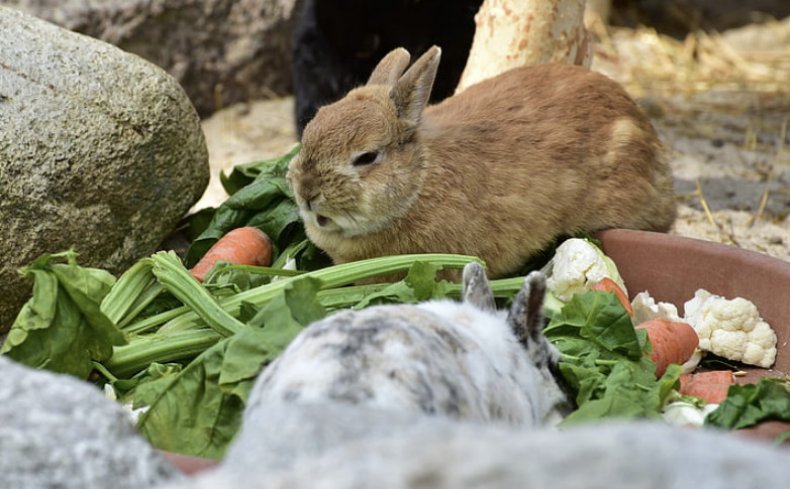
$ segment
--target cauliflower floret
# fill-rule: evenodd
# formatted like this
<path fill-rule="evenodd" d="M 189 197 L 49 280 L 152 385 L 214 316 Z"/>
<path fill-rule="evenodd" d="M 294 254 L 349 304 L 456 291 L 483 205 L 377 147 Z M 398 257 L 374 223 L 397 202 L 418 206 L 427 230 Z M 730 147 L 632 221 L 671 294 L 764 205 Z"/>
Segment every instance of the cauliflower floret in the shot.
<path fill-rule="evenodd" d="M 776 354 L 776 334 L 770 326 L 760 318 L 758 310 L 753 303 L 743 298 L 728 299 L 710 293 L 702 288 L 695 293 L 695 297 L 684 304 L 685 320 L 694 327 L 700 339 L 699 348 L 728 359 L 767 368 L 774 364 Z"/>
<path fill-rule="evenodd" d="M 560 301 L 565 302 L 571 299 L 574 294 L 585 292 L 593 284 L 607 277 L 617 283 L 627 295 L 627 291 L 613 261 L 609 258 L 597 247 L 585 239 L 573 238 L 565 241 L 556 249 L 551 273 L 547 280 L 547 286 Z"/>
<path fill-rule="evenodd" d="M 652 319 L 662 319 L 679 322 L 683 320 L 678 315 L 677 307 L 673 304 L 664 302 L 656 302 L 646 290 L 636 295 L 632 301 L 632 307 L 634 312 L 633 319 L 634 324 L 639 324 Z"/>

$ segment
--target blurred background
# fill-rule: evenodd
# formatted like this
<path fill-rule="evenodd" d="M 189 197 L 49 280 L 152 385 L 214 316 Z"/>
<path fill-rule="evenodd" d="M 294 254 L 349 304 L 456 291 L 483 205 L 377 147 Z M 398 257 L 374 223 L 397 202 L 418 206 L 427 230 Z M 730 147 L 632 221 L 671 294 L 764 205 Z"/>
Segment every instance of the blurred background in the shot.
<path fill-rule="evenodd" d="M 367 78 L 373 65 L 389 50 L 400 45 L 418 54 L 434 43 L 443 47 L 442 63 L 433 96 L 434 102 L 451 94 L 463 69 L 474 32 L 474 16 L 483 0 L 0 0 L 0 4 L 21 9 L 67 28 L 104 40 L 163 67 L 183 86 L 203 120 L 213 174 L 212 184 L 195 209 L 216 205 L 227 198 L 216 176 L 234 165 L 282 154 L 297 141 L 301 130 L 320 105 L 334 101 Z M 586 23 L 595 40 L 592 68 L 620 81 L 650 116 L 670 152 L 681 216 L 672 232 L 732 244 L 790 260 L 790 148 L 788 121 L 790 117 L 790 0 L 588 0 Z"/>

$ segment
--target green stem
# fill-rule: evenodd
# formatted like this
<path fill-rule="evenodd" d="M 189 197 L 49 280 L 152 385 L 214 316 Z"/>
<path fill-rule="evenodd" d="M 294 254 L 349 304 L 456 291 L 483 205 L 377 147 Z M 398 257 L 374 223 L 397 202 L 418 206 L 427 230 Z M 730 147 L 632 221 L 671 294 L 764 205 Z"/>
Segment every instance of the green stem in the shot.
<path fill-rule="evenodd" d="M 219 306 L 234 318 L 239 315 L 242 302 L 247 302 L 257 307 L 262 307 L 299 277 L 312 277 L 322 281 L 322 289 L 329 289 L 346 285 L 362 280 L 389 275 L 408 270 L 417 261 L 425 261 L 443 268 L 460 268 L 473 261 L 480 259 L 469 256 L 446 254 L 413 254 L 369 259 L 337 265 L 301 274 L 297 277 L 285 277 L 280 280 L 245 291 L 219 300 Z M 166 323 L 166 331 L 184 330 L 200 325 L 200 317 L 188 307 L 179 307 L 151 317 L 129 326 L 125 331 L 134 332 L 148 331 Z"/>
<path fill-rule="evenodd" d="M 115 382 L 119 379 L 100 363 L 94 361 L 93 363 L 94 369 L 102 375 L 111 382 Z"/>
<path fill-rule="evenodd" d="M 498 298 L 510 298 L 517 294 L 524 284 L 524 277 L 514 277 L 508 278 L 490 280 L 489 283 L 494 296 Z M 451 297 L 460 298 L 462 294 L 462 284 L 456 283 L 450 283 L 447 287 L 448 293 Z"/>
<path fill-rule="evenodd" d="M 149 317 L 134 323 L 125 328 L 124 331 L 130 334 L 139 334 L 151 331 L 161 325 L 181 316 L 191 310 L 185 306 L 181 306 Z"/>
<path fill-rule="evenodd" d="M 230 336 L 244 328 L 244 324 L 226 311 L 205 288 L 194 279 L 184 267 L 179 258 L 173 252 L 160 252 L 151 257 L 153 264 L 153 273 L 164 287 L 178 299 L 192 310 L 194 314 L 204 321 L 209 326 L 223 336 Z"/>
<path fill-rule="evenodd" d="M 593 362 L 597 365 L 606 366 L 612 366 L 616 365 L 622 361 L 614 360 L 597 359 Z M 578 362 L 582 360 L 581 357 L 563 353 L 561 359 L 563 361 L 573 361 Z"/>
<path fill-rule="evenodd" d="M 173 362 L 192 358 L 216 343 L 223 337 L 209 328 L 183 331 L 167 335 L 160 334 L 136 337 L 131 340 L 129 344 L 114 348 L 113 356 L 104 365 L 106 369 L 119 377 L 125 377 L 136 373 L 154 362 L 163 363 Z"/>
<path fill-rule="evenodd" d="M 228 271 L 242 271 L 251 274 L 276 277 L 281 276 L 288 277 L 301 275 L 307 272 L 296 270 L 291 270 L 279 268 L 234 264 L 226 264 L 212 272 L 207 278 L 207 282 L 216 282 L 216 278 Z"/>
<path fill-rule="evenodd" d="M 156 284 L 156 280 L 151 271 L 152 265 L 151 260 L 146 258 L 139 261 L 123 274 L 101 302 L 101 310 L 114 324 L 119 325 L 125 320 L 128 320 L 130 311 L 134 308 L 139 296 L 149 289 L 152 285 Z"/>
<path fill-rule="evenodd" d="M 164 289 L 160 283 L 154 283 L 139 296 L 123 319 L 118 324 L 119 328 L 126 330 L 126 326 L 144 310 Z"/>

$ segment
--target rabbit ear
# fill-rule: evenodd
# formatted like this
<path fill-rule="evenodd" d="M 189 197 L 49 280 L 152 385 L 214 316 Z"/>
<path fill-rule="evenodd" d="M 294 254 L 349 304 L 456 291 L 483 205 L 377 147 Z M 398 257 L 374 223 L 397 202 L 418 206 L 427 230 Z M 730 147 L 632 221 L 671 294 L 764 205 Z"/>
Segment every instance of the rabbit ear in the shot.
<path fill-rule="evenodd" d="M 542 335 L 543 323 L 543 306 L 546 289 L 546 279 L 544 274 L 538 271 L 532 271 L 526 278 L 524 284 L 514 300 L 508 315 L 507 320 L 518 339 L 522 344 L 527 345 L 531 342 L 539 342 Z"/>
<path fill-rule="evenodd" d="M 462 291 L 463 302 L 470 304 L 484 311 L 491 312 L 495 312 L 496 308 L 494 297 L 483 268 L 478 262 L 471 262 L 464 267 L 463 272 L 463 293 Z"/>
<path fill-rule="evenodd" d="M 441 48 L 433 46 L 421 56 L 396 83 L 392 90 L 391 95 L 397 109 L 399 117 L 407 122 L 415 125 L 419 122 L 422 112 L 428 101 L 436 75 L 441 55 Z"/>
<path fill-rule="evenodd" d="M 405 49 L 401 47 L 389 52 L 376 66 L 368 80 L 367 85 L 382 85 L 393 86 L 404 72 L 410 61 L 410 53 Z"/>

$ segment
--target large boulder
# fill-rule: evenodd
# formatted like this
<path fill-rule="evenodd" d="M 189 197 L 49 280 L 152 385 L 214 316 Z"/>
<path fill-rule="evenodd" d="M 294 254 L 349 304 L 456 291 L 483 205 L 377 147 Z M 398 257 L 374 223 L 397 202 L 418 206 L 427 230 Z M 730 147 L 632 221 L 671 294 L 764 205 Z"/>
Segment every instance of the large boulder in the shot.
<path fill-rule="evenodd" d="M 21 9 L 66 28 L 92 36 L 139 55 L 165 69 L 183 86 L 201 115 L 207 115 L 223 105 L 289 93 L 291 86 L 290 57 L 290 40 L 295 0 L 0 0 L 0 4 Z"/>
<path fill-rule="evenodd" d="M 198 116 L 182 88 L 162 70 L 136 56 L 99 41 L 68 31 L 18 11 L 0 7 L 0 212 L 0 282 L 4 291 L 0 298 L 0 332 L 8 328 L 29 294 L 30 285 L 17 271 L 43 253 L 75 248 L 82 264 L 105 268 L 117 273 L 142 256 L 152 253 L 206 188 L 209 175 L 208 156 Z"/>
<path fill-rule="evenodd" d="M 4 357 L 0 357 L 0 477 L 0 488 L 119 489 L 141 489 L 168 481 L 178 480 L 183 477 L 165 458 L 138 435 L 126 410 L 116 403 L 105 398 L 96 387 L 68 376 L 33 370 L 14 363 Z"/>

